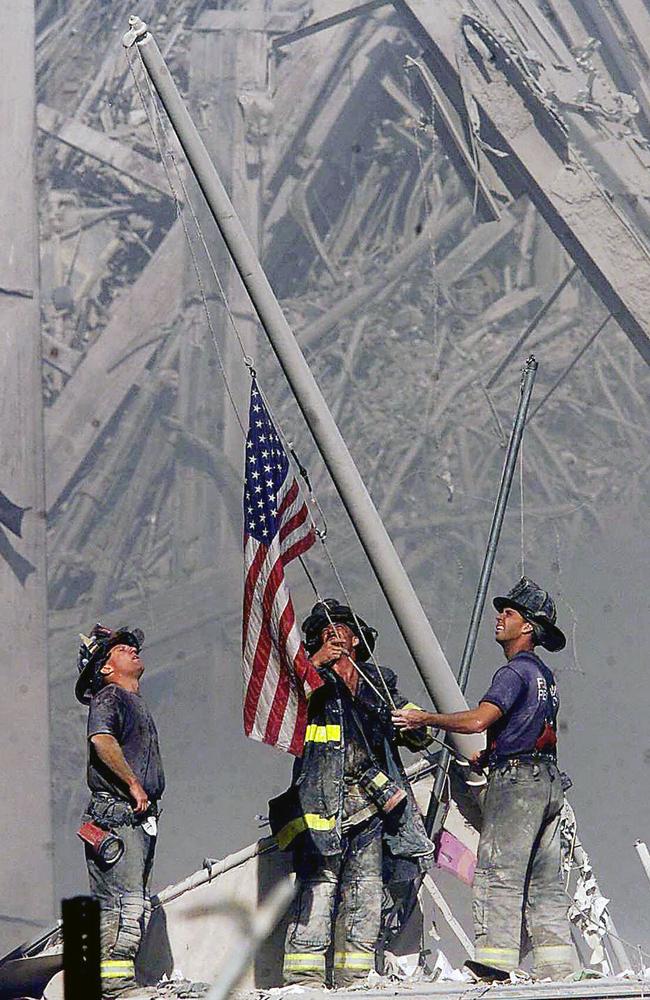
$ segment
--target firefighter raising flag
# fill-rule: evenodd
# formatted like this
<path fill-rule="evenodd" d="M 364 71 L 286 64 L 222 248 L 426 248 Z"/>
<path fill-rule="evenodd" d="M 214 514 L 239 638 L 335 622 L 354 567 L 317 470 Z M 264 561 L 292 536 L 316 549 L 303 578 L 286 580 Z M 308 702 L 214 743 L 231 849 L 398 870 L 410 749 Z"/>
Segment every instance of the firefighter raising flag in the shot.
<path fill-rule="evenodd" d="M 307 713 L 307 696 L 323 682 L 309 659 L 302 643 L 284 571 L 286 565 L 311 547 L 315 540 L 315 534 L 288 459 L 253 378 L 251 392 L 247 441 L 244 498 L 244 553 L 245 573 L 243 623 L 244 726 L 246 736 L 298 755 L 302 752 Z"/>

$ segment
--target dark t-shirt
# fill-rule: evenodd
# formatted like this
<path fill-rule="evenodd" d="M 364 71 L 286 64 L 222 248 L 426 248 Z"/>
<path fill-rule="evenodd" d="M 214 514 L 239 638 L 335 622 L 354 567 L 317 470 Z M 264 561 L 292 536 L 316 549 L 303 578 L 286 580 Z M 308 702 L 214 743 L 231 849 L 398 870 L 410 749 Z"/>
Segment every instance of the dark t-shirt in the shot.
<path fill-rule="evenodd" d="M 129 692 L 114 684 L 109 684 L 101 689 L 91 700 L 88 722 L 88 757 L 87 780 L 91 791 L 109 792 L 121 799 L 130 800 L 128 790 L 112 771 L 100 760 L 90 740 L 93 735 L 108 734 L 114 737 L 119 744 L 126 760 L 151 800 L 157 800 L 161 796 L 165 786 L 165 781 L 156 728 L 148 708 L 141 695 Z"/>
<path fill-rule="evenodd" d="M 488 731 L 488 748 L 497 759 L 532 752 L 546 722 L 555 725 L 559 706 L 559 700 L 556 683 L 551 671 L 536 654 L 523 652 L 518 654 L 496 672 L 488 691 L 481 700 L 495 705 L 502 710 L 503 715 Z"/>

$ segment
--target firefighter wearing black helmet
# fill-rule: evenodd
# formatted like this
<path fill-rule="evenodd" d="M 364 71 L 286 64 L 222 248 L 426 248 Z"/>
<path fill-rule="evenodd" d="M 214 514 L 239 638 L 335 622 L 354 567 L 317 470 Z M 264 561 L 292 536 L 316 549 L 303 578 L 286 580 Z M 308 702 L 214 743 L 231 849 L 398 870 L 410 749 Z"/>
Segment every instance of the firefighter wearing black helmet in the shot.
<path fill-rule="evenodd" d="M 475 937 L 475 960 L 465 963 L 478 978 L 488 981 L 507 980 L 528 951 L 532 951 L 533 973 L 540 978 L 562 979 L 573 971 L 575 962 L 560 862 L 560 829 L 564 799 L 563 780 L 557 766 L 556 735 L 559 700 L 554 674 L 537 652 L 538 645 L 553 653 L 564 649 L 566 638 L 556 623 L 557 614 L 554 599 L 533 581 L 523 576 L 507 594 L 492 599 L 496 610 L 495 639 L 505 653 L 506 663 L 498 669 L 477 708 L 455 713 L 443 714 L 401 709 L 393 713 L 394 724 L 404 732 L 422 726 L 435 726 L 449 732 L 465 733 L 487 731 L 488 741 L 485 763 L 489 769 L 473 894 Z"/>
<path fill-rule="evenodd" d="M 412 878 L 431 861 L 433 852 L 404 773 L 397 748 L 398 738 L 390 718 L 391 705 L 416 708 L 398 693 L 395 672 L 369 661 L 378 634 L 348 607 L 329 598 L 317 604 L 303 624 L 306 650 L 326 683 L 310 696 L 303 756 L 296 761 L 291 788 L 270 803 L 270 824 L 281 849 L 293 849 L 298 891 L 294 911 L 287 931 L 283 972 L 285 983 L 346 986 L 366 977 L 375 966 L 375 950 L 380 930 L 384 866 L 390 859 L 408 866 Z M 402 740 L 419 749 L 431 742 L 426 731 Z"/>
<path fill-rule="evenodd" d="M 150 911 L 149 888 L 157 836 L 158 803 L 165 783 L 155 723 L 140 693 L 140 679 L 145 669 L 139 655 L 144 636 L 140 629 L 119 628 L 115 631 L 96 624 L 89 636 L 81 636 L 75 694 L 78 700 L 89 706 L 87 775 L 91 797 L 78 835 L 84 840 L 91 892 L 100 903 L 102 995 L 106 998 L 156 996 L 156 991 L 136 985 L 134 961 Z"/>

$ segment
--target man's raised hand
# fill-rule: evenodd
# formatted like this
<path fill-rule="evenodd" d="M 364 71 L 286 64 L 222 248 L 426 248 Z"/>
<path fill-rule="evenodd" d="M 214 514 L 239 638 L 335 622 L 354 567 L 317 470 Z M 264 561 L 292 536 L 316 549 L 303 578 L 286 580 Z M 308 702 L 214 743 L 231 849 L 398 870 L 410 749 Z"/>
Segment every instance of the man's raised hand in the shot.
<path fill-rule="evenodd" d="M 311 658 L 312 662 L 317 668 L 323 666 L 336 662 L 346 651 L 345 641 L 336 637 L 331 637 L 326 640 L 318 651 L 313 654 Z"/>

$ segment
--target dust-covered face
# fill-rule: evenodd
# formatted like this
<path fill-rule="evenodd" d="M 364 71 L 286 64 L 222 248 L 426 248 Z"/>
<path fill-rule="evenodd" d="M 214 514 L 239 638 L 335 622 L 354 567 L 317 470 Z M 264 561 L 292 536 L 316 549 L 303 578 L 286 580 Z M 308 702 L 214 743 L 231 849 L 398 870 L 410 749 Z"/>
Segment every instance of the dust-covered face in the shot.
<path fill-rule="evenodd" d="M 139 678 L 144 671 L 144 665 L 141 660 L 137 649 L 125 643 L 114 646 L 111 651 L 108 659 L 102 668 L 101 672 L 108 678 L 112 675 L 118 675 L 124 677 L 130 677 Z"/>
<path fill-rule="evenodd" d="M 333 641 L 339 643 L 346 654 L 351 655 L 355 648 L 359 644 L 359 640 L 356 634 L 347 625 L 339 623 L 329 624 L 322 629 L 320 637 L 322 646 L 329 641 Z"/>

